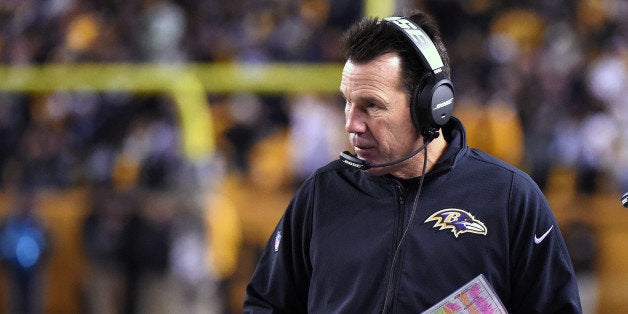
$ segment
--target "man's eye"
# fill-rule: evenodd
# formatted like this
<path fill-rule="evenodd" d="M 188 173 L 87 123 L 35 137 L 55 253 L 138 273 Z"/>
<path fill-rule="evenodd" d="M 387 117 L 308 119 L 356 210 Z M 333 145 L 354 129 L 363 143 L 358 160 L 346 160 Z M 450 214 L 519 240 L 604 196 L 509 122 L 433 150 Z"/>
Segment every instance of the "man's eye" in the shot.
<path fill-rule="evenodd" d="M 382 107 L 376 103 L 372 102 L 370 102 L 366 104 L 365 107 L 367 110 L 377 110 L 382 109 Z"/>

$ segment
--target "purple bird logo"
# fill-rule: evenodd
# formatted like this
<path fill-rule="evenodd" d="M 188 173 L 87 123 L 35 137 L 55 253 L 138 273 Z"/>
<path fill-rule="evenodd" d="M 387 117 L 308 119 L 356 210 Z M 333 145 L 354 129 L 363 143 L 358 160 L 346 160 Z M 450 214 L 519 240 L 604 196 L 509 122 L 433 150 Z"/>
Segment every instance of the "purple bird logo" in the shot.
<path fill-rule="evenodd" d="M 450 229 L 456 238 L 463 233 L 473 233 L 483 235 L 487 235 L 487 229 L 483 222 L 474 218 L 469 212 L 460 209 L 451 208 L 445 209 L 436 212 L 427 218 L 424 223 L 435 221 L 433 228 L 440 228 L 437 230 L 443 230 Z"/>

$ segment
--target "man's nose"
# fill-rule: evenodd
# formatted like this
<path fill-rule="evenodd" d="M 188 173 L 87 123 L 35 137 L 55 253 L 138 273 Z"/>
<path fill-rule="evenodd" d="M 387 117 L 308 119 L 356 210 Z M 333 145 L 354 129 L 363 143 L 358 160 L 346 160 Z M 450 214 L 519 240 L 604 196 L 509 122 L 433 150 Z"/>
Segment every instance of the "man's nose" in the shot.
<path fill-rule="evenodd" d="M 351 108 L 345 112 L 345 116 L 346 120 L 345 125 L 345 130 L 349 133 L 364 133 L 366 130 L 366 124 L 362 114 L 357 110 Z"/>

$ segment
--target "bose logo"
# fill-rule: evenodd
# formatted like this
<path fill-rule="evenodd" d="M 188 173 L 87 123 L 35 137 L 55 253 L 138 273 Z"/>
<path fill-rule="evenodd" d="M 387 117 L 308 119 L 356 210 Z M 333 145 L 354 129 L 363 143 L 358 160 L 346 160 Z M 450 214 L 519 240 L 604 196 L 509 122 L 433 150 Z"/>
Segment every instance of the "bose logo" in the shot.
<path fill-rule="evenodd" d="M 453 102 L 453 98 L 451 98 L 447 100 L 439 103 L 434 106 L 434 110 L 442 108 L 452 104 Z"/>
<path fill-rule="evenodd" d="M 346 164 L 347 164 L 354 167 L 361 169 L 364 167 L 362 164 L 360 164 L 353 162 L 343 159 L 342 161 Z"/>

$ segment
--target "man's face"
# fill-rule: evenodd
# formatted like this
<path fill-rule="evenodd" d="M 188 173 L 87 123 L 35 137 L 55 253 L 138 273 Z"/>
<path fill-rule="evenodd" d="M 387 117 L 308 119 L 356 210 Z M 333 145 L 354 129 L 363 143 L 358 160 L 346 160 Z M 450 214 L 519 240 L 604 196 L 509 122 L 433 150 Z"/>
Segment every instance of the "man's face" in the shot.
<path fill-rule="evenodd" d="M 359 158 L 372 163 L 383 163 L 399 159 L 407 155 L 418 146 L 418 134 L 411 120 L 407 94 L 401 85 L 401 59 L 396 53 L 387 53 L 367 63 L 357 64 L 348 59 L 343 70 L 340 88 L 341 93 L 345 99 L 345 115 L 346 121 L 345 128 L 349 135 L 350 142 Z M 408 161 L 398 165 L 384 168 L 373 168 L 367 171 L 378 175 L 398 172 Z"/>

